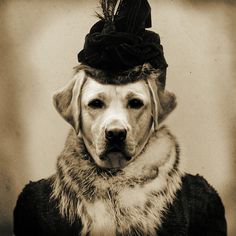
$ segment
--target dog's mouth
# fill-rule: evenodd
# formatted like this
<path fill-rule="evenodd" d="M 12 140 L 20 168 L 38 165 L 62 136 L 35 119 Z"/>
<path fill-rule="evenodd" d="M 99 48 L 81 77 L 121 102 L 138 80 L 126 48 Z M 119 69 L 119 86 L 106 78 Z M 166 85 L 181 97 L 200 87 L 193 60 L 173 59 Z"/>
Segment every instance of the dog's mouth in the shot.
<path fill-rule="evenodd" d="M 131 160 L 132 158 L 127 152 L 124 146 L 122 145 L 114 145 L 110 146 L 107 146 L 107 147 L 103 153 L 101 154 L 100 158 L 103 162 L 107 162 L 108 169 L 109 168 L 121 168 L 127 165 L 127 162 Z"/>

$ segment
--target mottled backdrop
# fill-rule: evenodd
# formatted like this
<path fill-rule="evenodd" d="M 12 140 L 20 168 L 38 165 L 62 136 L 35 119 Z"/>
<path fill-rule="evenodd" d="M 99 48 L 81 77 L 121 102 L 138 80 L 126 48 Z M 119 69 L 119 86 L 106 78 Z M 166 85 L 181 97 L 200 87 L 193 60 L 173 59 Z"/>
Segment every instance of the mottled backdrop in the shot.
<path fill-rule="evenodd" d="M 77 52 L 83 47 L 83 40 L 90 27 L 96 20 L 93 13 L 97 5 L 97 0 L 0 0 L 0 189 L 0 236 L 11 235 L 12 227 L 12 213 L 18 195 L 25 184 L 31 180 L 36 180 L 47 177 L 54 173 L 56 159 L 63 146 L 69 127 L 59 116 L 53 108 L 51 98 L 54 91 L 63 85 L 70 79 L 77 61 Z M 180 141 L 182 153 L 182 160 L 183 168 L 189 172 L 204 175 L 209 182 L 216 188 L 222 197 L 225 204 L 230 236 L 236 235 L 236 227 L 235 223 L 236 215 L 236 125 L 236 63 L 235 59 L 236 51 L 236 1 L 232 0 L 149 0 L 152 6 L 153 24 L 153 30 L 160 34 L 166 57 L 169 64 L 167 83 L 167 89 L 174 91 L 178 98 L 178 106 L 175 112 L 169 117 L 167 122 Z"/>

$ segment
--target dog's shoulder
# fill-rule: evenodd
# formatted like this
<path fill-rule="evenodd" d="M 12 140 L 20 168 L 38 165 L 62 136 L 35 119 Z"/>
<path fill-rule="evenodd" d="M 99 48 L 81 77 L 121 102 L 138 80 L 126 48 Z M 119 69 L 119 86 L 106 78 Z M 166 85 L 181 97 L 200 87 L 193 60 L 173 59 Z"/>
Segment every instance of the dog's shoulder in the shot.
<path fill-rule="evenodd" d="M 34 182 L 30 181 L 23 189 L 20 195 L 19 196 L 17 203 L 31 208 L 32 206 L 35 210 L 35 208 L 48 201 L 50 197 L 51 189 L 51 180 L 50 178 L 48 179 L 42 179 L 38 181 Z"/>
<path fill-rule="evenodd" d="M 215 233 L 214 235 L 225 235 L 227 230 L 225 216 L 225 210 L 221 199 L 219 195 L 215 189 L 208 183 L 206 179 L 199 175 L 185 174 L 182 178 L 182 186 L 177 195 L 176 199 L 173 204 L 171 208 L 178 208 L 178 212 L 185 212 L 185 216 L 187 216 L 186 222 L 189 226 L 189 233 L 192 235 L 199 235 L 203 232 Z M 171 210 L 168 218 L 171 219 Z"/>
<path fill-rule="evenodd" d="M 189 174 L 185 174 L 182 178 L 182 190 L 183 194 L 187 197 L 188 201 L 195 201 L 195 203 L 202 204 L 207 204 L 211 203 L 214 204 L 214 203 L 220 206 L 223 206 L 221 199 L 217 191 L 208 183 L 206 179 L 198 174 L 196 175 Z"/>
<path fill-rule="evenodd" d="M 181 188 L 177 191 L 175 200 L 173 202 L 166 211 L 163 223 L 158 235 L 180 235 L 176 232 L 180 232 L 181 235 L 190 235 L 194 236 L 203 235 L 226 236 L 227 229 L 226 224 L 224 208 L 223 204 L 217 192 L 202 176 L 198 175 L 185 174 L 182 178 L 182 183 Z"/>
<path fill-rule="evenodd" d="M 14 232 L 16 236 L 21 235 L 76 235 L 75 232 L 78 232 L 79 225 L 72 226 L 68 223 L 60 216 L 56 201 L 51 199 L 52 189 L 52 177 L 47 179 L 43 179 L 36 182 L 31 182 L 25 186 L 18 198 L 14 212 Z"/>
<path fill-rule="evenodd" d="M 186 197 L 190 207 L 190 211 L 197 211 L 206 212 L 208 216 L 215 216 L 215 217 L 224 215 L 224 207 L 221 199 L 217 191 L 209 184 L 205 178 L 197 174 L 197 175 L 186 174 L 183 178 L 182 181 L 182 189 L 183 193 Z"/>

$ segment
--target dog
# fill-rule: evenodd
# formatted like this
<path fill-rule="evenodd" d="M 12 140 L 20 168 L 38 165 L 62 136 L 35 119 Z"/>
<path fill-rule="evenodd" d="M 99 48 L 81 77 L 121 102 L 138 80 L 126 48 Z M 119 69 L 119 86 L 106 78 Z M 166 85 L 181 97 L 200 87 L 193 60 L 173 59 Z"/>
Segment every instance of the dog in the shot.
<path fill-rule="evenodd" d="M 156 79 L 156 74 L 147 79 L 121 85 L 102 84 L 86 75 L 81 69 L 67 86 L 56 93 L 53 98 L 56 109 L 75 129 L 77 137 L 72 135 L 70 143 L 75 142 L 79 135 L 95 164 L 93 167 L 81 162 L 77 165 L 88 170 L 84 172 L 93 173 L 95 168 L 103 169 L 101 176 L 94 174 L 94 180 L 91 185 L 91 176 L 84 176 L 80 179 L 84 186 L 89 186 L 84 192 L 79 194 L 80 203 L 79 212 L 84 226 L 82 235 L 86 235 L 89 231 L 92 235 L 115 235 L 117 230 L 121 235 L 129 233 L 133 235 L 133 229 L 138 232 L 143 232 L 147 235 L 153 235 L 157 226 L 161 220 L 162 212 L 168 203 L 172 201 L 174 193 L 180 186 L 180 172 L 174 172 L 169 181 L 173 192 L 167 192 L 166 197 L 150 198 L 149 195 L 157 192 L 157 185 L 161 185 L 159 191 L 166 189 L 165 175 L 174 169 L 173 165 L 177 165 L 178 159 L 175 154 L 179 151 L 173 137 L 169 134 L 164 138 L 164 134 L 169 132 L 164 128 L 159 132 L 157 137 L 155 133 L 157 129 L 159 120 L 163 120 L 176 106 L 175 94 L 159 89 Z M 61 200 L 61 213 L 68 213 L 70 219 L 74 220 L 76 213 L 71 214 L 70 200 L 65 195 Z M 63 173 L 63 177 L 67 176 L 67 169 L 77 163 L 65 166 L 65 160 L 57 164 Z M 61 179 L 55 182 L 54 198 L 58 198 L 61 193 Z M 157 146 L 161 146 L 159 160 L 153 155 Z M 163 180 L 155 180 L 158 174 L 163 176 Z M 71 180 L 69 176 L 67 181 L 72 189 Z M 155 201 L 150 207 L 146 206 L 150 202 Z M 114 177 L 107 178 L 107 172 Z M 149 212 L 147 218 L 143 212 Z M 157 168 L 163 165 L 162 171 Z M 147 184 L 142 190 L 141 185 Z M 145 147 L 148 141 L 150 147 Z M 157 138 L 160 143 L 156 143 Z M 117 204 L 112 203 L 117 200 Z M 111 195 L 107 196 L 108 191 Z M 83 207 L 87 209 L 82 211 Z"/>
<path fill-rule="evenodd" d="M 61 116 L 73 127 L 68 136 L 63 151 L 58 157 L 56 174 L 49 178 L 26 186 L 19 198 L 14 213 L 14 231 L 16 236 L 23 235 L 76 235 L 107 236 L 124 235 L 128 236 L 139 235 L 226 235 L 226 224 L 223 205 L 217 193 L 202 177 L 185 174 L 179 167 L 179 146 L 174 135 L 161 123 L 176 107 L 176 95 L 162 88 L 158 81 L 161 76 L 158 70 L 152 71 L 148 65 L 144 65 L 138 68 L 142 79 L 129 83 L 106 84 L 107 76 L 88 66 L 79 66 L 72 80 L 64 87 L 55 93 L 53 100 L 54 106 Z M 104 77 L 104 83 L 96 81 L 97 76 Z M 34 207 L 37 201 L 39 207 Z"/>

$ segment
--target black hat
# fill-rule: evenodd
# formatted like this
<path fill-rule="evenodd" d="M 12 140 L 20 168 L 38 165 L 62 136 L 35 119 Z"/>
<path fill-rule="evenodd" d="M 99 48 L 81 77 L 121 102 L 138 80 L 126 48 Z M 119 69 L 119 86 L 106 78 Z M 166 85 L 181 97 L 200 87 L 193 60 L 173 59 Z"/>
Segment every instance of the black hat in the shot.
<path fill-rule="evenodd" d="M 164 89 L 165 85 L 167 64 L 164 57 L 163 48 L 160 42 L 160 38 L 158 34 L 154 32 L 145 29 L 151 27 L 151 9 L 147 0 L 101 0 L 100 2 L 103 14 L 97 14 L 100 19 L 98 22 L 93 25 L 90 31 L 86 36 L 83 50 L 78 55 L 78 61 L 91 67 L 110 74 L 120 74 L 133 68 L 147 64 L 154 69 L 158 69 L 161 73 L 161 78 L 158 79 Z M 134 81 L 132 80 L 124 81 L 125 83 Z M 111 78 L 110 83 L 114 83 Z"/>

